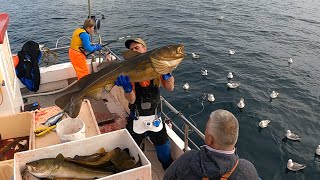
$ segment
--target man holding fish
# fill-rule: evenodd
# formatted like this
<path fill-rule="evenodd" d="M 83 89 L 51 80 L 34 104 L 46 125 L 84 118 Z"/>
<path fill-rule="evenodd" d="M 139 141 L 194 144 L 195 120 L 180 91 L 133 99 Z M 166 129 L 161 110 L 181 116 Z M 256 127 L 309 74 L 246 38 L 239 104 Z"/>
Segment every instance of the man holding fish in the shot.
<path fill-rule="evenodd" d="M 145 42 L 141 39 L 127 40 L 126 46 L 130 49 L 123 54 L 125 61 L 116 61 L 102 62 L 98 67 L 98 71 L 83 77 L 70 88 L 76 90 L 62 96 L 55 101 L 56 105 L 58 106 L 72 118 L 76 118 L 79 114 L 83 98 L 90 97 L 97 100 L 101 98 L 101 93 L 105 88 L 108 92 L 114 85 L 121 86 L 124 90 L 124 95 L 129 102 L 130 114 L 127 125 L 127 129 L 138 144 L 141 143 L 144 137 L 149 136 L 155 147 L 159 161 L 162 163 L 163 169 L 168 168 L 172 162 L 170 148 L 170 142 L 163 122 L 161 118 L 161 114 L 160 93 L 159 88 L 161 83 L 165 89 L 172 91 L 174 87 L 174 78 L 171 74 L 185 57 L 183 44 L 175 44 L 159 47 L 148 51 Z"/>
<path fill-rule="evenodd" d="M 118 86 L 122 86 L 124 90 L 124 97 L 128 100 L 129 104 L 130 113 L 127 124 L 127 128 L 138 145 L 140 145 L 143 139 L 148 136 L 154 145 L 157 153 L 158 160 L 161 162 L 163 169 L 167 169 L 172 162 L 171 154 L 170 149 L 170 141 L 169 141 L 164 122 L 161 119 L 160 90 L 160 82 L 166 90 L 171 91 L 174 89 L 174 78 L 171 73 L 167 73 L 155 78 L 150 80 L 139 82 L 131 83 L 129 76 L 120 75 L 114 83 Z M 130 39 L 125 42 L 125 46 L 129 49 L 127 53 L 129 54 L 134 52 L 138 52 L 137 55 L 147 53 L 147 48 L 146 44 L 140 37 L 135 39 Z"/>

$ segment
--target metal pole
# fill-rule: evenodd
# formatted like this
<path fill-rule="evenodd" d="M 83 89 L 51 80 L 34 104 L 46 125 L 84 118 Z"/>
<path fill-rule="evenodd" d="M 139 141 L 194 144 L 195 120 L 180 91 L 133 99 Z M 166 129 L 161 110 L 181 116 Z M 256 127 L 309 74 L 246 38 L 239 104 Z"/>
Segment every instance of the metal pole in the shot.
<path fill-rule="evenodd" d="M 53 51 L 58 50 L 67 49 L 71 47 L 69 46 L 62 46 L 64 47 L 60 47 L 48 49 L 41 49 L 41 51 L 50 51 L 48 50 Z"/>
<path fill-rule="evenodd" d="M 179 115 L 187 126 L 188 126 L 195 132 L 204 140 L 205 140 L 205 137 L 203 133 L 196 127 L 191 123 L 190 122 L 185 116 L 178 111 L 168 102 L 161 96 L 160 98 L 162 102 L 163 101 L 167 106 L 167 107 L 171 109 L 174 113 Z"/>
<path fill-rule="evenodd" d="M 91 2 L 92 1 L 88 0 L 88 13 L 90 19 L 91 17 Z"/>
<path fill-rule="evenodd" d="M 114 53 L 111 49 L 106 46 L 105 47 L 111 54 L 115 56 L 117 60 L 123 60 L 121 58 Z"/>
<path fill-rule="evenodd" d="M 99 53 L 99 65 L 102 61 L 101 62 L 102 55 L 102 50 L 100 50 Z M 99 40 L 99 44 L 101 45 L 102 44 L 102 40 L 100 34 L 97 32 Z M 98 31 L 98 30 L 97 29 L 97 31 Z"/>
<path fill-rule="evenodd" d="M 184 138 L 184 149 L 182 150 L 187 151 L 188 145 L 188 141 L 189 127 L 186 123 L 184 123 L 185 127 L 184 132 L 185 133 Z"/>
<path fill-rule="evenodd" d="M 88 15 L 91 20 L 91 0 L 88 0 Z M 90 39 L 92 43 L 92 38 L 93 38 L 92 34 L 90 34 Z"/>
<path fill-rule="evenodd" d="M 173 126 L 178 132 L 184 136 L 184 132 L 173 122 L 171 122 Z M 199 146 L 188 137 L 188 141 L 198 150 L 200 149 Z M 167 115 L 167 113 L 166 115 L 163 111 L 162 114 L 166 117 L 164 118 L 170 119 Z"/>

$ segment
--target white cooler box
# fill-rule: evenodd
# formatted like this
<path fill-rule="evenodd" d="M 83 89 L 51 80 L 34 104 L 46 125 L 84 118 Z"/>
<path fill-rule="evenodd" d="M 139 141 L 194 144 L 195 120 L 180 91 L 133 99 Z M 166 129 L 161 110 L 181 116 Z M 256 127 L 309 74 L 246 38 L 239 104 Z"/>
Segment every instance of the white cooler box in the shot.
<path fill-rule="evenodd" d="M 135 142 L 129 133 L 125 128 L 120 130 L 108 133 L 95 136 L 84 139 L 61 144 L 51 146 L 33 150 L 17 153 L 14 156 L 14 180 L 22 180 L 21 173 L 25 167 L 26 163 L 45 158 L 55 158 L 60 152 L 66 157 L 73 157 L 76 155 L 84 156 L 85 155 L 89 155 L 97 152 L 99 148 L 104 147 L 106 151 L 110 151 L 119 146 L 121 149 L 128 148 L 130 152 L 130 156 L 134 156 L 134 157 L 137 162 L 139 158 L 138 153 L 141 159 L 142 166 L 102 178 L 98 180 L 109 180 L 113 179 L 122 180 L 127 180 L 131 179 L 138 180 L 152 180 L 151 171 L 151 164 L 144 154 Z"/>

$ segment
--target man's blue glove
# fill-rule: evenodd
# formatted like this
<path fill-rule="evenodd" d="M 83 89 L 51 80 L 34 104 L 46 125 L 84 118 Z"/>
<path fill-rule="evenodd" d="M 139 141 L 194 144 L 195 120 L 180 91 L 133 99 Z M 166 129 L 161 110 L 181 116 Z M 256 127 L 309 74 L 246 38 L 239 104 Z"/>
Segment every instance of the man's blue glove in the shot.
<path fill-rule="evenodd" d="M 98 51 L 102 50 L 102 46 L 99 44 L 97 44 L 93 46 L 94 50 L 94 51 Z"/>
<path fill-rule="evenodd" d="M 118 86 L 122 86 L 124 90 L 126 93 L 130 93 L 132 90 L 132 83 L 131 85 L 130 80 L 128 76 L 121 75 L 119 76 L 118 76 L 116 81 L 115 82 L 116 85 Z"/>
<path fill-rule="evenodd" d="M 162 75 L 163 80 L 167 80 L 171 77 L 173 76 L 169 73 L 167 74 Z"/>

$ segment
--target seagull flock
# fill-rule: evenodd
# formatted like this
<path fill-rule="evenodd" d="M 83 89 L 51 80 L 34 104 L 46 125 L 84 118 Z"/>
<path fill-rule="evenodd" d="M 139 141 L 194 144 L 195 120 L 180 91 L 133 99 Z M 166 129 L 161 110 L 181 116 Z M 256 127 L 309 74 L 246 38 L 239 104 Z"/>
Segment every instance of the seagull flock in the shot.
<path fill-rule="evenodd" d="M 306 165 L 295 162 L 291 159 L 288 159 L 287 165 L 287 169 L 296 172 L 302 170 L 307 167 L 306 166 Z M 227 75 L 227 79 L 230 81 L 226 84 L 229 89 L 235 89 L 239 87 L 241 83 L 237 82 L 231 82 L 231 81 L 234 77 L 233 73 L 229 72 Z M 292 141 L 300 141 L 301 137 L 295 133 L 291 132 L 292 131 L 288 129 L 285 134 L 285 138 Z M 266 128 L 272 120 L 264 119 L 266 120 L 261 120 L 258 125 L 260 129 Z M 237 102 L 237 106 L 241 111 L 245 106 L 245 102 L 244 98 L 241 97 L 238 103 Z M 278 97 L 279 93 L 273 90 L 270 95 L 270 100 L 275 99 Z M 215 101 L 215 98 L 213 94 L 207 94 L 207 99 L 210 103 L 211 102 Z M 320 158 L 320 145 L 318 145 L 315 152 L 315 155 Z M 205 69 L 201 70 L 201 76 L 207 76 L 209 72 Z M 183 90 L 187 91 L 190 87 L 189 83 L 185 83 L 183 86 Z M 235 50 L 234 49 L 230 49 L 228 53 L 229 55 L 233 55 L 235 54 Z M 193 52 L 192 55 L 193 59 L 197 59 L 201 57 Z M 293 59 L 289 57 L 288 62 L 289 66 L 293 63 Z M 221 21 L 223 20 L 223 16 L 222 16 L 218 18 L 220 22 Z"/>

